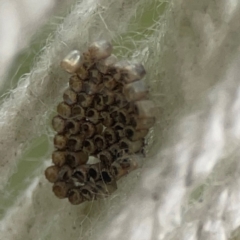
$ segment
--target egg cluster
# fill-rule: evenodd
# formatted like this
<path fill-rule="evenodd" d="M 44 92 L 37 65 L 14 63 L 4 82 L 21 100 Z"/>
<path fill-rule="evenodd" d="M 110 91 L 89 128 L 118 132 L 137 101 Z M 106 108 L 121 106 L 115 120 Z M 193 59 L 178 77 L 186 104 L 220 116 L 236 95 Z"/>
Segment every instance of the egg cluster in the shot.
<path fill-rule="evenodd" d="M 69 81 L 69 86 L 65 91 L 63 95 L 63 101 L 57 105 L 57 109 L 58 115 L 52 119 L 52 124 L 53 128 L 57 133 L 54 138 L 54 144 L 55 150 L 52 155 L 52 161 L 54 165 L 49 167 L 45 171 L 45 175 L 48 181 L 53 183 L 53 192 L 59 198 L 67 198 L 73 204 L 79 204 L 83 202 L 103 198 L 108 196 L 117 188 L 116 181 L 120 178 L 138 167 L 138 160 L 143 151 L 144 145 L 144 139 L 148 132 L 155 122 L 153 111 L 153 104 L 148 98 L 148 89 L 145 85 L 142 79 L 146 73 L 144 67 L 140 64 L 127 61 L 118 61 L 116 57 L 112 53 L 112 45 L 108 42 L 103 40 L 92 43 L 86 52 L 81 53 L 76 50 L 69 53 L 60 64 L 67 72 L 71 74 Z M 90 164 L 88 161 L 90 156 L 95 157 L 99 162 Z"/>

